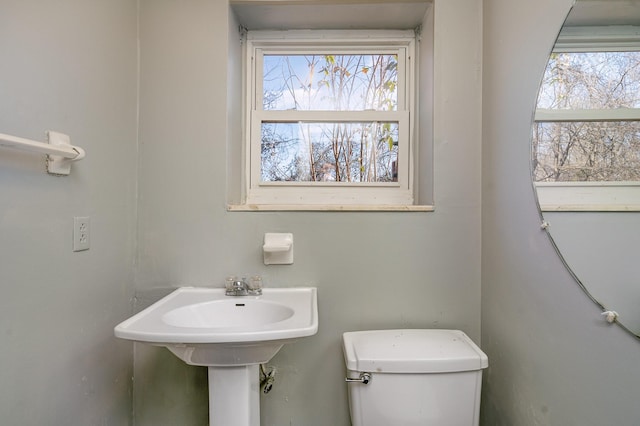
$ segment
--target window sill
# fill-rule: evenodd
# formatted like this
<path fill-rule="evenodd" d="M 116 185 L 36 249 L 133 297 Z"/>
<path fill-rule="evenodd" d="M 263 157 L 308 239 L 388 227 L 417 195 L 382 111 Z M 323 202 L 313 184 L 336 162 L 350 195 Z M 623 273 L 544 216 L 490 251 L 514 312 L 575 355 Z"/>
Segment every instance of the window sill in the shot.
<path fill-rule="evenodd" d="M 542 211 L 570 212 L 589 211 L 611 212 L 640 211 L 640 182 L 557 182 L 543 183 L 539 182 L 535 184 L 540 207 Z"/>
<path fill-rule="evenodd" d="M 304 205 L 268 204 L 231 204 L 227 206 L 227 211 L 234 212 L 241 212 L 280 211 L 304 211 L 327 212 L 431 212 L 435 210 L 434 205 L 310 205 L 312 204 Z"/>

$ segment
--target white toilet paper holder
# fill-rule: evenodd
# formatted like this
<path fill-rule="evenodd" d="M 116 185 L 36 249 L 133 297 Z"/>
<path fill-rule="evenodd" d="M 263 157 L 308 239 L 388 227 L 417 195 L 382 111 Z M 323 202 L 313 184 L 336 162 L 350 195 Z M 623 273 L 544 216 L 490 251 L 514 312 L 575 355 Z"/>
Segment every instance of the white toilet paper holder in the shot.
<path fill-rule="evenodd" d="M 263 259 L 265 265 L 276 264 L 293 264 L 293 234 L 289 233 L 265 233 L 263 249 Z"/>

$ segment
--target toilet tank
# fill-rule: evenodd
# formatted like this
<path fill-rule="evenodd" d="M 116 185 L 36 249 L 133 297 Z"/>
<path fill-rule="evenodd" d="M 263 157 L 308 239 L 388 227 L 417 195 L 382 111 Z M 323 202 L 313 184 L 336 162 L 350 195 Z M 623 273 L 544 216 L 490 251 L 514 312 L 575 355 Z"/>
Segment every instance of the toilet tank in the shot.
<path fill-rule="evenodd" d="M 358 381 L 348 383 L 348 391 L 352 426 L 388 426 L 392 425 L 413 426 L 478 426 L 482 370 L 488 366 L 488 358 L 473 341 L 462 331 L 429 329 L 425 330 L 384 330 L 349 332 L 343 334 L 343 347 L 348 379 L 359 379 L 366 372 L 370 378 L 366 384 Z"/>

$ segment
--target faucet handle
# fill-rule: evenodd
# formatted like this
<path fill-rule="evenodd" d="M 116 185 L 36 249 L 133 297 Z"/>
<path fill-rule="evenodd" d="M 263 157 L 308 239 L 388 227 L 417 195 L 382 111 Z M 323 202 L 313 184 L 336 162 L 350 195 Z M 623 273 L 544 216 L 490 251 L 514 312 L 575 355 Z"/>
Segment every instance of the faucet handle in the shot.
<path fill-rule="evenodd" d="M 248 285 L 248 289 L 251 295 L 258 295 L 262 294 L 263 282 L 262 277 L 258 275 L 254 275 L 249 278 Z"/>
<path fill-rule="evenodd" d="M 237 276 L 227 276 L 225 280 L 225 289 L 228 291 L 233 291 L 235 284 L 238 280 Z"/>

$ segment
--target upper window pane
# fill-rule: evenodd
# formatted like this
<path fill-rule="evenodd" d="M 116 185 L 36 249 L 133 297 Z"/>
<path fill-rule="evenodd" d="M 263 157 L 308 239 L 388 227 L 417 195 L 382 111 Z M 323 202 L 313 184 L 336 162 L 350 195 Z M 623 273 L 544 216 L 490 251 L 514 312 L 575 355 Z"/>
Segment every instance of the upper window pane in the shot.
<path fill-rule="evenodd" d="M 396 111 L 398 102 L 398 56 L 394 54 L 324 54 L 289 54 L 285 55 L 265 54 L 263 58 L 262 108 L 266 110 L 362 111 L 366 110 L 383 111 Z"/>
<path fill-rule="evenodd" d="M 572 52 L 552 53 L 545 72 L 538 99 L 538 108 L 547 109 L 604 109 L 627 108 L 640 108 L 640 51 L 625 51 L 623 52 Z"/>

